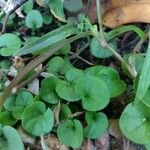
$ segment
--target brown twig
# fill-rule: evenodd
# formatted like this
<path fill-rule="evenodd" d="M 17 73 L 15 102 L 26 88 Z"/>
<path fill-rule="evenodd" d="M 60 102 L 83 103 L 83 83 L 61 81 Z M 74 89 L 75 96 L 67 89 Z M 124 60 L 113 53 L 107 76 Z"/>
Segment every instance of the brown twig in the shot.
<path fill-rule="evenodd" d="M 81 60 L 91 66 L 95 65 L 94 64 L 88 61 L 77 54 L 73 52 L 70 52 L 68 53 L 74 56 L 72 57 L 71 58 L 75 57 L 73 58 L 77 58 Z"/>

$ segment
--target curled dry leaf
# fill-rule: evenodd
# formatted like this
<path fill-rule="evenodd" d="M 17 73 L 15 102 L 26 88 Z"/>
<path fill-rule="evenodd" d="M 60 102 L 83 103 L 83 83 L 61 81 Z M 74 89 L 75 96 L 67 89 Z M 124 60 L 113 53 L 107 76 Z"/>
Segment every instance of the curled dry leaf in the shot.
<path fill-rule="evenodd" d="M 109 6 L 105 12 L 103 16 L 103 24 L 108 27 L 113 28 L 114 28 L 123 24 L 131 23 L 136 22 L 150 23 L 150 1 L 148 0 L 111 0 L 109 4 Z"/>
<path fill-rule="evenodd" d="M 49 150 L 68 150 L 70 149 L 60 143 L 56 136 L 52 134 L 51 135 L 47 135 L 44 140 L 46 144 L 47 145 Z"/>
<path fill-rule="evenodd" d="M 89 139 L 85 139 L 83 142 L 82 146 L 81 146 L 80 150 L 94 150 L 95 148 L 93 141 Z"/>
<path fill-rule="evenodd" d="M 111 149 L 110 148 L 110 138 L 108 132 L 107 132 L 104 134 L 99 138 L 95 140 L 95 143 L 96 149 L 105 150 Z"/>
<path fill-rule="evenodd" d="M 110 119 L 109 122 L 109 129 L 108 130 L 109 134 L 119 140 L 121 140 L 123 136 L 119 127 L 119 120 L 117 119 Z"/>

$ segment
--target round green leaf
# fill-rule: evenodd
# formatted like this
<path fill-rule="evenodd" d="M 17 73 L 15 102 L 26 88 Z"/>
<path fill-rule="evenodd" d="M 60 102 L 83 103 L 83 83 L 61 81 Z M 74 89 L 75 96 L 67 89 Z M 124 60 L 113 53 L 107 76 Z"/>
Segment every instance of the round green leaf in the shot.
<path fill-rule="evenodd" d="M 40 95 L 43 100 L 49 103 L 53 104 L 57 104 L 59 99 L 59 98 L 55 90 L 56 85 L 59 79 L 55 77 L 51 77 L 44 79 L 42 82 L 40 91 Z"/>
<path fill-rule="evenodd" d="M 65 81 L 62 81 L 62 80 L 58 82 L 56 87 L 56 91 L 61 98 L 68 101 L 73 101 L 71 102 L 76 101 L 80 100 L 80 96 L 77 95 L 75 91 L 75 83 L 72 83 L 68 81 L 69 82 Z"/>
<path fill-rule="evenodd" d="M 98 58 L 107 58 L 113 55 L 113 53 L 108 50 L 108 49 L 101 46 L 99 41 L 94 37 L 95 38 L 92 38 L 90 46 L 91 51 L 92 55 Z M 114 40 L 110 41 L 109 43 L 112 48 L 116 49 L 116 41 Z"/>
<path fill-rule="evenodd" d="M 20 106 L 26 106 L 32 103 L 33 101 L 33 96 L 30 92 L 24 91 L 20 91 L 17 96 L 15 103 L 15 105 Z"/>
<path fill-rule="evenodd" d="M 70 82 L 77 82 L 79 78 L 82 78 L 84 74 L 85 73 L 81 70 L 74 68 L 69 69 L 66 73 L 66 79 Z"/>
<path fill-rule="evenodd" d="M 84 109 L 91 111 L 96 111 L 100 110 L 104 108 L 108 105 L 110 97 L 110 94 L 106 85 L 102 80 L 96 77 L 89 76 L 85 76 L 83 79 L 79 80 L 75 87 L 75 88 L 77 95 L 81 96 L 82 98 L 82 105 Z"/>
<path fill-rule="evenodd" d="M 89 68 L 85 70 L 85 73 L 89 75 L 98 77 L 99 78 L 104 81 L 107 86 L 110 93 L 110 96 L 111 98 L 114 97 L 121 95 L 126 89 L 126 85 L 124 81 L 120 80 L 118 72 L 114 69 L 110 67 L 100 66 L 96 66 Z"/>
<path fill-rule="evenodd" d="M 15 119 L 19 119 L 18 120 L 22 118 L 22 115 L 25 109 L 25 107 L 23 106 L 15 106 L 12 111 L 12 115 Z"/>
<path fill-rule="evenodd" d="M 33 11 L 30 11 L 27 15 L 25 19 L 26 25 L 28 28 L 32 28 L 35 29 L 33 28 L 38 28 L 42 27 L 43 23 L 43 19 L 41 13 L 40 12 L 36 10 L 31 10 Z"/>
<path fill-rule="evenodd" d="M 17 131 L 18 130 L 16 130 L 10 126 L 5 126 L 0 129 L 2 131 L 0 131 L 2 134 L 0 136 L 0 149 L 3 150 L 15 150 L 17 145 L 17 149 L 20 150 L 24 150 L 24 146 L 21 138 Z"/>
<path fill-rule="evenodd" d="M 121 130 L 126 137 L 131 140 L 135 142 L 135 143 L 144 144 L 148 144 L 150 143 L 149 138 L 150 140 L 150 124 L 149 120 L 150 112 L 150 108 L 145 105 L 142 103 L 138 103 L 137 105 L 132 103 L 131 103 L 127 105 L 122 114 L 120 118 L 119 123 Z"/>
<path fill-rule="evenodd" d="M 15 119 L 9 111 L 2 111 L 4 112 L 0 112 L 0 124 L 5 125 L 10 125 L 11 126 L 15 124 L 17 120 Z"/>
<path fill-rule="evenodd" d="M 44 15 L 43 18 L 43 23 L 47 25 L 51 24 L 52 22 L 52 16 L 48 15 Z"/>
<path fill-rule="evenodd" d="M 33 135 L 38 136 L 46 134 L 51 131 L 54 124 L 54 117 L 52 111 L 48 108 L 46 111 L 46 107 L 44 103 L 40 102 L 35 102 L 33 103 L 27 107 L 23 114 L 22 119 L 22 125 L 24 129 L 28 132 Z"/>
<path fill-rule="evenodd" d="M 21 7 L 27 15 L 33 8 L 33 0 L 28 0 L 28 1 L 21 6 Z"/>
<path fill-rule="evenodd" d="M 2 56 L 12 56 L 21 46 L 21 40 L 15 35 L 11 33 L 6 33 L 0 36 L 0 48 L 1 48 L 0 52 Z"/>
<path fill-rule="evenodd" d="M 57 133 L 58 137 L 62 144 L 67 145 L 65 146 L 69 146 L 73 148 L 79 148 L 81 146 L 83 139 L 83 132 L 82 123 L 81 125 L 80 121 L 76 120 L 68 120 L 62 123 L 58 126 Z"/>
<path fill-rule="evenodd" d="M 64 3 L 64 8 L 71 12 L 76 12 L 82 9 L 83 5 L 83 4 L 82 0 L 65 0 Z"/>
<path fill-rule="evenodd" d="M 104 134 L 104 133 L 106 130 L 108 126 L 108 121 L 107 116 L 103 113 L 99 112 L 95 113 L 97 112 L 87 112 L 86 115 L 86 120 L 88 124 L 89 125 L 85 128 L 84 129 L 84 136 L 90 138 L 94 139 L 99 137 Z"/>
<path fill-rule="evenodd" d="M 10 96 L 6 99 L 6 100 L 4 104 L 5 109 L 9 111 L 12 111 L 15 105 L 16 95 L 12 95 Z"/>
<path fill-rule="evenodd" d="M 48 67 L 47 71 L 53 74 L 58 75 L 64 75 L 72 66 L 70 64 L 70 62 L 66 61 L 68 60 L 65 60 L 58 56 L 57 56 L 53 58 L 48 62 Z"/>

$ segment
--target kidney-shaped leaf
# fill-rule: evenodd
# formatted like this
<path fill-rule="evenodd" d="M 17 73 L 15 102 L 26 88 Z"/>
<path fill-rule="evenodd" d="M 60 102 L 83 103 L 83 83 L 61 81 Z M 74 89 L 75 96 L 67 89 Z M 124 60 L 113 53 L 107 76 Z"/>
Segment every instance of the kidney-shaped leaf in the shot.
<path fill-rule="evenodd" d="M 90 46 L 92 55 L 98 58 L 107 58 L 113 55 L 114 54 L 107 49 L 101 46 L 99 41 L 94 37 L 91 41 L 91 42 Z M 116 43 L 113 39 L 113 41 L 110 41 L 109 43 L 111 47 L 115 49 L 116 47 Z"/>
<path fill-rule="evenodd" d="M 85 70 L 86 74 L 93 76 L 95 76 L 99 78 L 104 81 L 107 86 L 110 93 L 110 97 L 112 98 L 118 96 L 123 93 L 126 89 L 126 85 L 124 81 L 120 80 L 118 72 L 114 69 L 110 67 L 100 66 L 93 66 L 95 67 L 91 67 Z"/>
<path fill-rule="evenodd" d="M 12 56 L 21 46 L 21 40 L 15 35 L 11 33 L 6 33 L 0 36 L 0 48 L 1 48 L 0 52 L 2 56 Z"/>
<path fill-rule="evenodd" d="M 10 126 L 6 126 L 2 127 L 1 125 L 0 130 L 0 134 L 1 132 L 0 139 L 0 149 L 3 150 L 15 150 L 17 145 L 17 149 L 20 150 L 24 150 L 24 146 L 22 140 L 17 131 L 18 130 L 16 130 Z"/>
<path fill-rule="evenodd" d="M 110 94 L 106 85 L 102 80 L 96 77 L 89 76 L 85 76 L 85 77 L 78 81 L 75 87 L 75 88 L 77 95 L 81 96 L 82 100 L 82 105 L 84 109 L 91 111 L 96 111 L 100 110 L 104 108 L 108 105 L 110 97 Z"/>
<path fill-rule="evenodd" d="M 99 112 L 95 113 L 97 112 L 87 112 L 86 115 L 86 120 L 88 124 L 89 125 L 85 128 L 84 129 L 84 136 L 87 137 L 94 139 L 100 137 L 106 130 L 108 126 L 108 121 L 107 116 L 103 113 Z"/>
<path fill-rule="evenodd" d="M 37 28 L 38 28 L 42 27 L 43 23 L 43 19 L 41 13 L 39 11 L 35 10 L 31 10 L 27 15 L 25 20 L 27 28 L 28 27 L 29 28 L 34 28 L 32 29 Z"/>
<path fill-rule="evenodd" d="M 68 120 L 64 122 L 59 125 L 57 130 L 57 134 L 59 139 L 62 143 L 63 144 L 67 146 L 71 146 L 73 148 L 79 148 L 81 146 L 83 139 L 83 132 L 82 123 L 81 125 L 80 121 L 76 120 Z"/>
<path fill-rule="evenodd" d="M 60 80 L 58 78 L 54 77 L 50 77 L 45 79 L 42 81 L 42 83 L 40 91 L 40 95 L 43 100 L 49 103 L 53 104 L 57 104 L 59 99 L 59 98 L 55 90 L 56 85 L 58 81 L 56 80 Z"/>
<path fill-rule="evenodd" d="M 52 111 L 48 108 L 46 111 L 46 107 L 44 103 L 40 102 L 35 102 L 33 103 L 27 107 L 23 114 L 22 119 L 22 125 L 24 129 L 28 132 L 33 135 L 38 136 L 46 134 L 51 131 L 54 123 L 54 117 Z"/>
<path fill-rule="evenodd" d="M 150 123 L 149 121 L 150 111 L 149 107 L 148 107 L 142 103 L 139 103 L 135 105 L 132 103 L 131 103 L 127 105 L 122 114 L 120 118 L 119 123 L 121 129 L 124 135 L 131 140 L 137 143 L 142 144 L 148 144 L 150 143 L 149 138 L 150 140 Z"/>

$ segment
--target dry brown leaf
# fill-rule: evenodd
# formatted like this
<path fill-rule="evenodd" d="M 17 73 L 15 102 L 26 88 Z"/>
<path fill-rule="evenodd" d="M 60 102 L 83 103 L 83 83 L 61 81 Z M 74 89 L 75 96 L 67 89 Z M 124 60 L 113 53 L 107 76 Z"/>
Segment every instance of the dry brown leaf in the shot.
<path fill-rule="evenodd" d="M 83 142 L 82 146 L 81 146 L 80 150 L 94 150 L 95 146 L 94 148 L 94 144 L 91 139 L 85 139 Z"/>
<path fill-rule="evenodd" d="M 110 138 L 108 132 L 107 132 L 104 134 L 99 138 L 95 140 L 95 145 L 96 149 L 101 150 L 109 150 L 110 148 Z"/>
<path fill-rule="evenodd" d="M 111 0 L 111 1 L 107 10 L 104 14 L 103 17 L 103 24 L 108 27 L 113 28 L 114 28 L 123 24 L 131 23 L 136 22 L 150 23 L 150 1 L 148 0 Z"/>
<path fill-rule="evenodd" d="M 110 119 L 109 122 L 109 129 L 108 130 L 109 134 L 119 140 L 121 140 L 123 136 L 119 127 L 119 120 L 117 119 Z"/>
<path fill-rule="evenodd" d="M 68 148 L 64 145 L 61 144 L 58 139 L 55 135 L 51 134 L 51 135 L 46 136 L 44 140 L 47 146 L 48 146 L 48 150 L 69 150 L 69 148 Z"/>

